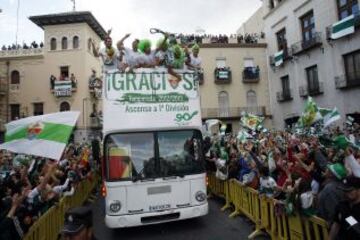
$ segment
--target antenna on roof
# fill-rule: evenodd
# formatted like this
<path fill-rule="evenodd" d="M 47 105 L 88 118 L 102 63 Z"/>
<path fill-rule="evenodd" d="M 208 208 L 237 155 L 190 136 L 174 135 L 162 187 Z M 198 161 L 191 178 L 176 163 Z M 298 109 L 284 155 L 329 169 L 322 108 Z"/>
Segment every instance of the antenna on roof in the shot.
<path fill-rule="evenodd" d="M 71 0 L 72 3 L 73 1 L 73 11 L 76 11 L 76 1 L 75 0 Z"/>

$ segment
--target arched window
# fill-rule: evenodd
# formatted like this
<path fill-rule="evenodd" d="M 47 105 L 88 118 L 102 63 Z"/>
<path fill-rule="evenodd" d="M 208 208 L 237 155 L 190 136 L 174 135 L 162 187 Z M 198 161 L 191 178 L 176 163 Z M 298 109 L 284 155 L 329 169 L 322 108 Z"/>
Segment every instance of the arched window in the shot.
<path fill-rule="evenodd" d="M 89 38 L 87 44 L 88 50 L 91 51 L 92 44 L 92 40 L 93 39 Z"/>
<path fill-rule="evenodd" d="M 218 97 L 219 109 L 219 113 L 220 117 L 228 117 L 229 115 L 229 97 L 227 92 L 225 91 L 223 91 L 219 93 Z"/>
<path fill-rule="evenodd" d="M 79 47 L 79 37 L 78 36 L 74 36 L 73 39 L 73 49 L 78 49 Z"/>
<path fill-rule="evenodd" d="M 247 93 L 247 106 L 250 107 L 257 107 L 257 99 L 256 92 L 253 90 L 249 90 Z"/>
<path fill-rule="evenodd" d="M 57 46 L 57 43 L 56 38 L 51 38 L 50 43 L 50 50 L 56 50 Z"/>
<path fill-rule="evenodd" d="M 61 44 L 62 46 L 63 51 L 64 50 L 68 48 L 68 41 L 66 37 L 63 37 L 62 40 Z"/>
<path fill-rule="evenodd" d="M 11 72 L 11 84 L 20 84 L 20 76 L 19 71 L 15 70 Z"/>
<path fill-rule="evenodd" d="M 67 102 L 62 102 L 60 105 L 60 112 L 66 111 L 70 111 L 70 104 Z"/>

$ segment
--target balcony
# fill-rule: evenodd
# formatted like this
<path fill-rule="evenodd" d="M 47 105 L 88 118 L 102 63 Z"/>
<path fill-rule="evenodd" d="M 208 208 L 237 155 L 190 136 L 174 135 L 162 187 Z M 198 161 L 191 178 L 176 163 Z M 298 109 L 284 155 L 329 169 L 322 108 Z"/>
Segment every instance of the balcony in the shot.
<path fill-rule="evenodd" d="M 54 80 L 54 84 L 52 87 L 51 92 L 57 97 L 71 97 L 73 92 L 76 92 L 77 88 L 76 84 L 73 82 L 69 80 L 56 80 L 55 82 Z"/>
<path fill-rule="evenodd" d="M 338 76 L 335 77 L 335 85 L 337 89 L 348 89 L 360 86 L 360 71 L 355 71 L 357 72 L 350 73 L 346 75 L 342 75 Z"/>
<path fill-rule="evenodd" d="M 243 82 L 246 83 L 258 83 L 260 79 L 260 69 L 257 67 L 245 67 L 243 71 Z"/>
<path fill-rule="evenodd" d="M 264 116 L 266 115 L 266 107 L 264 106 L 258 106 L 256 107 L 247 107 L 227 108 L 223 108 L 225 109 L 219 108 L 203 108 L 201 109 L 202 113 L 202 117 L 203 119 L 216 118 L 240 118 L 242 113 L 245 112 L 250 113 L 255 115 Z"/>
<path fill-rule="evenodd" d="M 286 91 L 277 92 L 276 95 L 276 97 L 278 102 L 282 102 L 291 101 L 293 99 L 292 94 L 292 90 L 290 89 Z"/>
<path fill-rule="evenodd" d="M 0 53 L 0 58 L 12 58 L 25 57 L 32 56 L 30 57 L 37 56 L 42 56 L 44 52 L 44 49 L 42 48 L 33 48 L 25 49 L 19 48 L 21 49 L 7 50 L 1 50 Z"/>
<path fill-rule="evenodd" d="M 215 78 L 215 83 L 218 84 L 226 84 L 231 83 L 231 71 L 229 67 L 225 67 L 221 68 L 216 68 L 214 72 Z"/>
<path fill-rule="evenodd" d="M 298 55 L 303 53 L 314 48 L 318 47 L 322 45 L 322 39 L 321 34 L 320 32 L 316 32 L 311 38 L 305 41 L 305 40 L 298 42 L 292 45 L 291 47 L 293 55 Z"/>
<path fill-rule="evenodd" d="M 320 95 L 324 93 L 323 86 L 324 85 L 323 82 L 319 82 L 319 85 L 311 88 L 310 89 L 309 85 L 304 86 L 300 86 L 299 89 L 299 94 L 301 97 L 314 96 Z"/>
<path fill-rule="evenodd" d="M 331 26 L 326 27 L 326 39 L 329 41 L 333 41 L 341 38 L 334 39 L 332 38 L 333 26 L 334 25 L 329 25 Z M 359 30 L 360 24 L 360 12 L 358 12 L 354 14 L 354 22 L 355 32 L 358 28 Z"/>

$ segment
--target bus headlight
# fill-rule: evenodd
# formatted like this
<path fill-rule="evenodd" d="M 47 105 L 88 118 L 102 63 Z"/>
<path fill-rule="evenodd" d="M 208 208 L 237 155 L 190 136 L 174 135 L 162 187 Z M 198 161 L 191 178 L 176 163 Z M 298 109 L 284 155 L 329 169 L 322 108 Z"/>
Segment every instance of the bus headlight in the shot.
<path fill-rule="evenodd" d="M 121 202 L 117 200 L 114 200 L 109 206 L 110 211 L 114 213 L 119 212 L 121 208 Z"/>
<path fill-rule="evenodd" d="M 206 200 L 207 196 L 204 192 L 200 191 L 199 191 L 195 194 L 195 198 L 198 202 L 202 202 Z"/>

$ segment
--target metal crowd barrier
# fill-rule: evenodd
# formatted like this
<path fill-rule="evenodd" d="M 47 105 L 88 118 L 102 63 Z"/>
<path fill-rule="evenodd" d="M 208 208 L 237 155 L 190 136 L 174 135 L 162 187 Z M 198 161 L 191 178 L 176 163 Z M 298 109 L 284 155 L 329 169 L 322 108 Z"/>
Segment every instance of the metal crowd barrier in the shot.
<path fill-rule="evenodd" d="M 235 179 L 224 181 L 217 179 L 214 174 L 208 174 L 208 181 L 210 192 L 216 196 L 224 198 L 226 203 L 222 210 L 227 209 L 232 206 L 234 210 L 229 217 L 233 218 L 239 215 L 243 215 L 250 219 L 255 225 L 255 230 L 247 238 L 252 239 L 262 234 L 267 233 L 272 239 L 281 240 L 319 240 L 328 239 L 329 233 L 329 228 L 327 223 L 325 220 L 315 216 L 309 217 L 304 217 L 297 213 L 291 217 L 284 214 L 275 215 L 275 204 L 277 200 L 260 195 L 256 190 L 242 185 Z"/>
<path fill-rule="evenodd" d="M 57 240 L 59 232 L 63 226 L 65 212 L 70 208 L 80 206 L 87 200 L 90 195 L 92 191 L 96 186 L 98 182 L 96 179 L 99 177 L 97 175 L 93 175 L 93 179 L 87 179 L 80 182 L 77 187 L 73 196 L 70 196 L 61 198 L 58 204 L 52 207 L 45 213 L 34 223 L 26 234 L 23 239 L 26 240 Z"/>

